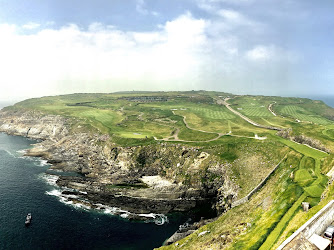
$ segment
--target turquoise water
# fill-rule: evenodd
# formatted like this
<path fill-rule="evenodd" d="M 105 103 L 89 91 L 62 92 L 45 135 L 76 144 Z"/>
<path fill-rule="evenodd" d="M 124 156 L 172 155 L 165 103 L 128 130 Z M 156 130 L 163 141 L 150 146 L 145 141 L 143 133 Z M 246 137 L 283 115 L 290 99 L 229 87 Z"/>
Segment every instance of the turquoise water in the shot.
<path fill-rule="evenodd" d="M 29 148 L 35 142 L 22 137 L 5 135 L 0 133 L 0 249 L 150 249 L 160 246 L 164 240 L 176 231 L 178 227 L 187 218 L 178 216 L 169 216 L 169 223 L 159 226 L 153 223 L 133 222 L 118 217 L 96 211 L 80 209 L 60 202 L 56 196 L 48 195 L 56 189 L 45 180 L 45 172 L 49 167 L 36 158 L 22 158 L 22 150 Z M 26 214 L 32 212 L 32 223 L 28 228 L 24 225 Z"/>

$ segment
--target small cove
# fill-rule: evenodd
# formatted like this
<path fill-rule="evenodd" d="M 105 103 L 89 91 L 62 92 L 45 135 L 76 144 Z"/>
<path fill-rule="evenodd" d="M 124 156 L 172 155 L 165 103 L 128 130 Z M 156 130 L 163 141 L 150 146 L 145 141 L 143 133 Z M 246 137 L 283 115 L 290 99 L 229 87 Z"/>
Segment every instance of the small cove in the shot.
<path fill-rule="evenodd" d="M 12 136 L 0 133 L 0 224 L 0 249 L 151 249 L 159 246 L 178 229 L 179 225 L 186 221 L 187 217 L 183 215 L 168 215 L 169 222 L 161 226 L 150 223 L 132 221 L 98 211 L 79 208 L 59 202 L 58 198 L 47 193 L 54 192 L 55 187 L 49 184 L 43 177 L 47 173 L 54 173 L 48 169 L 49 165 L 37 158 L 23 157 L 23 150 L 28 148 L 35 142 L 24 137 Z M 32 212 L 32 224 L 28 227 L 24 226 L 25 215 Z"/>

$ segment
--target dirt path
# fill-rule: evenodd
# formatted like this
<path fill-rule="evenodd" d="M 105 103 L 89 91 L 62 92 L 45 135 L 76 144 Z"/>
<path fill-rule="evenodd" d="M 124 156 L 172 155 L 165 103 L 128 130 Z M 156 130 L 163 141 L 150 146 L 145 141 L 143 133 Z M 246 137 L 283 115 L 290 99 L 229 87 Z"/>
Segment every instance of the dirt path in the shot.
<path fill-rule="evenodd" d="M 273 104 L 277 103 L 275 102 L 273 103 L 272 103 L 268 106 L 268 110 L 275 116 L 278 116 L 273 112 L 272 108 Z"/>
<path fill-rule="evenodd" d="M 179 139 L 178 135 L 181 129 L 173 127 L 175 128 L 175 130 L 172 136 L 161 139 L 156 139 L 158 138 L 154 137 L 155 140 L 170 141 L 188 142 L 209 142 L 217 140 L 224 135 L 226 135 L 227 134 L 213 132 L 201 130 L 195 129 L 190 127 L 186 121 L 186 116 L 182 116 L 183 117 L 183 121 L 185 125 L 188 129 L 205 133 L 216 134 L 218 136 L 212 139 L 203 141 L 197 141 L 185 140 Z M 174 113 L 176 112 L 172 111 L 174 115 L 176 115 L 181 116 L 181 115 L 176 114 Z"/>
<path fill-rule="evenodd" d="M 190 127 L 186 120 L 186 116 L 182 116 L 183 117 L 183 121 L 185 125 L 187 128 L 192 130 L 201 132 L 206 133 L 221 135 L 225 135 L 222 133 L 213 132 L 209 131 L 201 130 L 193 128 Z M 174 112 L 174 110 L 173 113 L 174 115 L 178 115 L 176 114 Z M 179 115 L 180 116 L 182 115 Z"/>
<path fill-rule="evenodd" d="M 237 135 L 229 134 L 230 136 L 242 138 L 246 138 L 260 140 L 264 140 L 268 138 L 266 137 L 259 137 L 256 133 L 254 137 L 245 136 Z"/>
<path fill-rule="evenodd" d="M 180 131 L 180 129 L 179 128 L 175 128 L 174 132 L 171 136 L 163 138 L 164 139 L 159 139 L 155 137 L 154 138 L 155 140 L 166 141 L 170 141 L 189 142 L 211 142 L 217 140 L 221 137 L 223 136 L 227 136 L 227 135 L 236 137 L 253 139 L 260 140 L 264 140 L 268 138 L 266 137 L 260 137 L 255 134 L 255 135 L 256 136 L 252 137 L 237 135 L 231 135 L 232 131 L 231 131 L 227 133 L 220 133 L 202 130 L 195 129 L 190 127 L 186 120 L 186 116 L 182 116 L 183 117 L 183 121 L 185 125 L 188 129 L 205 133 L 216 134 L 217 134 L 217 138 L 216 136 L 215 138 L 203 141 L 198 141 L 184 140 L 179 138 L 178 135 Z M 176 115 L 181 116 L 181 115 L 176 114 L 174 113 L 176 112 L 172 111 L 174 115 Z M 231 128 L 231 126 L 229 123 L 229 128 Z"/>
<path fill-rule="evenodd" d="M 226 102 L 232 98 L 227 98 L 223 100 L 217 99 L 217 104 L 223 105 L 225 106 L 232 112 L 249 123 L 257 127 L 262 128 L 273 130 L 277 130 L 278 131 L 282 130 L 281 128 L 265 126 L 257 123 L 253 121 L 249 118 L 237 111 L 230 107 L 230 104 Z"/>
<path fill-rule="evenodd" d="M 266 123 L 270 125 L 276 127 L 274 126 L 279 127 L 283 129 L 285 128 L 281 126 L 280 126 L 269 121 L 262 117 L 261 119 Z"/>
<path fill-rule="evenodd" d="M 176 129 L 172 136 L 161 139 L 159 139 L 155 137 L 154 138 L 155 140 L 162 141 L 170 141 L 187 142 L 209 142 L 217 140 L 221 137 L 225 135 L 227 134 L 215 133 L 219 135 L 215 138 L 209 140 L 201 141 L 195 141 L 179 139 L 178 135 L 180 131 L 179 127 L 178 129 L 177 127 Z"/>

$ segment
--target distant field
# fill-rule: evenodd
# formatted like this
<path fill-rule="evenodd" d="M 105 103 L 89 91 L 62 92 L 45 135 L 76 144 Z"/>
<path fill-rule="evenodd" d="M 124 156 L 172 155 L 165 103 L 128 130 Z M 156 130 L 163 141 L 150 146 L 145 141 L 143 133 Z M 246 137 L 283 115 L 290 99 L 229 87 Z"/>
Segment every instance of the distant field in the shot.
<path fill-rule="evenodd" d="M 246 107 L 241 109 L 243 110 L 237 110 L 241 113 L 247 115 L 245 116 L 254 117 L 272 117 L 273 115 L 269 112 L 267 108 L 263 106 L 260 106 L 256 107 Z"/>
<path fill-rule="evenodd" d="M 241 96 L 227 101 L 232 105 L 231 107 L 240 113 L 251 119 L 253 121 L 259 124 L 266 126 L 285 128 L 287 127 L 287 121 L 278 116 L 276 116 L 270 112 L 268 108 L 270 104 L 274 104 L 274 107 L 279 98 L 275 97 L 267 97 L 259 96 L 261 97 L 247 96 Z"/>
<path fill-rule="evenodd" d="M 292 117 L 298 119 L 302 121 L 307 121 L 319 124 L 325 125 L 330 124 L 330 121 L 322 117 L 315 115 L 301 107 L 293 105 L 287 105 L 283 107 L 280 110 L 281 113 Z"/>
<path fill-rule="evenodd" d="M 208 119 L 221 120 L 227 120 L 235 118 L 235 115 L 234 115 L 225 108 L 221 106 L 219 110 L 215 109 L 211 109 L 200 107 L 194 107 L 189 110 L 193 111 L 196 114 L 202 117 L 204 117 Z"/>
<path fill-rule="evenodd" d="M 269 99 L 265 99 L 262 97 L 251 97 L 245 96 L 247 97 L 240 97 L 230 100 L 229 99 L 229 103 L 233 104 L 233 108 L 237 110 L 239 112 L 247 116 L 252 117 L 274 117 L 273 115 L 268 109 L 269 104 L 273 102 L 273 101 Z"/>

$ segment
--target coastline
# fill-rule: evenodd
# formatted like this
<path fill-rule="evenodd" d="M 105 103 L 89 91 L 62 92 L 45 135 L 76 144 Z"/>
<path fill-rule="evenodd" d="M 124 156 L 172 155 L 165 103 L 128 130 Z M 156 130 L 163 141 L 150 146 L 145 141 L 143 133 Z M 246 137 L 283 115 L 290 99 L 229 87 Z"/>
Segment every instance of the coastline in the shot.
<path fill-rule="evenodd" d="M 325 104 L 333 108 L 334 108 L 334 95 L 316 95 L 312 96 L 307 96 L 307 98 L 314 100 L 320 100 L 324 102 Z"/>
<path fill-rule="evenodd" d="M 30 149 L 25 154 L 32 157 L 39 157 L 51 165 L 50 170 L 54 171 L 73 172 L 79 176 L 59 176 L 55 182 L 58 187 L 65 189 L 55 194 L 61 199 L 74 204 L 107 211 L 109 209 L 123 218 L 141 220 L 166 221 L 164 214 L 176 212 L 186 212 L 215 202 L 215 191 L 205 190 L 200 186 L 188 186 L 166 177 L 161 178 L 160 171 L 160 163 L 149 163 L 150 168 L 144 168 L 137 163 L 138 153 L 144 153 L 151 159 L 160 159 L 162 155 L 186 163 L 191 166 L 196 162 L 197 166 L 203 162 L 203 156 L 197 149 L 165 144 L 161 144 L 152 146 L 123 148 L 110 143 L 107 136 L 95 134 L 79 133 L 71 133 L 67 127 L 68 121 L 63 117 L 47 115 L 36 113 L 25 113 L 13 114 L 1 111 L 0 116 L 0 131 L 13 135 L 17 135 L 40 140 Z M 227 188 L 230 192 L 222 193 L 222 200 L 226 196 L 232 197 L 237 196 L 236 187 Z M 144 176 L 158 178 L 158 183 L 153 183 L 143 181 Z M 212 187 L 216 190 L 222 186 L 228 176 L 222 176 L 221 182 Z M 221 210 L 228 209 L 229 203 L 223 203 Z"/>
<path fill-rule="evenodd" d="M 1 171 L 1 221 L 7 226 L 0 229 L 1 240 L 0 249 L 34 249 L 38 246 L 44 249 L 57 249 L 61 248 L 72 249 L 93 249 L 97 248 L 128 249 L 151 249 L 161 246 L 165 239 L 175 232 L 180 224 L 187 220 L 189 214 L 174 214 L 168 215 L 168 222 L 162 226 L 156 225 L 152 219 L 140 220 L 125 219 L 118 215 L 114 216 L 108 209 L 102 210 L 97 210 L 80 207 L 75 204 L 65 204 L 59 201 L 56 196 L 47 194 L 58 188 L 50 185 L 43 177 L 50 166 L 46 166 L 44 161 L 39 158 L 24 156 L 24 150 L 31 147 L 34 141 L 21 136 L 11 136 L 1 132 L 0 152 L 2 161 L 0 165 Z M 33 219 L 32 224 L 27 229 L 24 224 L 27 213 L 32 213 Z"/>

